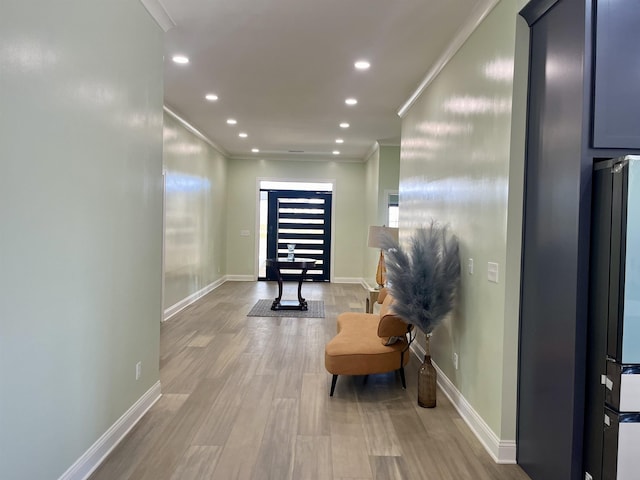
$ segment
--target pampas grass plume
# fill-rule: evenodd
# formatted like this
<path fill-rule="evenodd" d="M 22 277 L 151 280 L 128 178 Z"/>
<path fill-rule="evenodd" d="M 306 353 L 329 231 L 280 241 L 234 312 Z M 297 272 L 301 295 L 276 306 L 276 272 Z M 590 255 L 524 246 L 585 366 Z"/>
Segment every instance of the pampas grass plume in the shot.
<path fill-rule="evenodd" d="M 442 322 L 455 306 L 456 296 L 459 284 L 461 271 L 457 238 L 449 232 L 448 227 L 440 226 L 435 220 L 427 227 L 417 229 L 409 241 L 406 249 L 390 237 L 383 239 L 383 247 L 385 251 L 387 275 L 390 290 L 395 299 L 393 307 L 396 314 L 407 322 L 417 326 L 426 334 L 430 334 Z"/>

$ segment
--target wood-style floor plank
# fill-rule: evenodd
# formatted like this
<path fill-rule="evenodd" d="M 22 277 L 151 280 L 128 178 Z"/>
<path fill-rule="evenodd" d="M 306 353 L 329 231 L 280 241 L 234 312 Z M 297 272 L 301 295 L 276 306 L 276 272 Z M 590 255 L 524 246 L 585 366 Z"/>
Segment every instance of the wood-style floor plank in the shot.
<path fill-rule="evenodd" d="M 293 479 L 318 480 L 333 480 L 331 454 L 331 441 L 329 436 L 309 436 L 299 435 L 296 440 L 296 449 L 295 453 Z"/>
<path fill-rule="evenodd" d="M 291 480 L 293 475 L 298 412 L 298 400 L 286 398 L 275 398 L 269 416 L 252 476 L 252 480 Z"/>
<path fill-rule="evenodd" d="M 373 480 L 404 480 L 410 478 L 409 470 L 403 458 L 396 456 L 371 456 L 371 462 L 373 473 Z"/>
<path fill-rule="evenodd" d="M 335 316 L 344 311 L 364 311 L 367 293 L 360 285 L 305 283 L 302 289 L 307 300 L 324 300 L 326 318 L 269 317 L 246 317 L 256 300 L 276 297 L 277 289 L 275 282 L 227 282 L 161 325 L 160 373 L 163 395 L 94 473 L 89 480 L 189 480 L 193 479 L 232 480 L 274 479 L 283 480 L 529 480 L 525 473 L 516 465 L 497 465 L 442 393 L 438 391 L 438 407 L 426 410 L 417 406 L 416 380 L 419 361 L 413 357 L 407 368 L 407 390 L 403 390 L 397 373 L 359 377 L 339 377 L 334 397 L 328 397 L 331 377 L 324 369 L 324 346 L 335 334 Z"/>
<path fill-rule="evenodd" d="M 325 436 L 330 434 L 330 424 L 327 404 L 330 398 L 328 395 L 319 395 L 318 392 L 322 392 L 326 387 L 327 383 L 327 374 L 305 373 L 303 376 L 300 397 L 298 428 L 298 434 L 305 436 Z"/>
<path fill-rule="evenodd" d="M 201 446 L 192 446 L 187 449 L 170 480 L 199 480 L 211 478 L 221 451 L 221 447 Z"/>

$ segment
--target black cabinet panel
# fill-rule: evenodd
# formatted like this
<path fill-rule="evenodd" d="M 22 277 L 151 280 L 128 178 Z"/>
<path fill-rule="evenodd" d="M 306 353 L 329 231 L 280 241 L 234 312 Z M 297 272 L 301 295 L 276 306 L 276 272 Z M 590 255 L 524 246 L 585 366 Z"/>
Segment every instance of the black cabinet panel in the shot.
<path fill-rule="evenodd" d="M 640 56 L 639 52 L 640 38 L 640 4 L 636 1 L 598 0 L 596 9 L 595 72 L 593 132 L 593 148 L 640 148 Z"/>
<path fill-rule="evenodd" d="M 584 401 L 584 359 L 586 347 L 586 279 L 583 288 L 581 275 L 588 263 L 588 238 L 583 238 L 582 229 L 589 224 L 590 213 L 588 180 L 592 168 L 590 160 L 586 166 L 582 153 L 583 125 L 585 115 L 583 82 L 584 78 L 583 64 L 585 28 L 585 1 L 563 0 L 558 2 L 531 26 L 530 86 L 527 140 L 526 178 L 519 362 L 518 462 L 533 480 L 576 480 L 581 478 Z"/>
<path fill-rule="evenodd" d="M 606 351 L 610 280 L 610 256 L 600 253 L 610 251 L 611 241 L 611 223 L 613 196 L 613 176 L 611 172 L 612 162 L 601 162 L 596 165 L 593 177 L 593 202 L 592 217 L 590 291 L 588 337 L 587 375 L 586 382 L 585 437 L 585 458 L 584 463 L 585 471 L 591 473 L 593 480 L 602 480 L 603 422 L 603 408 L 605 401 L 605 387 L 602 383 L 602 376 L 607 374 Z"/>

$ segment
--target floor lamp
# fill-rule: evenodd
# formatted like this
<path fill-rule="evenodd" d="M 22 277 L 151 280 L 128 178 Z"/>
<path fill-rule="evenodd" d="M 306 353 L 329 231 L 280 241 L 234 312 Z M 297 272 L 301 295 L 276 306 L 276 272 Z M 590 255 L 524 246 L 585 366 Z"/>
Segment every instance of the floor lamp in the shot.
<path fill-rule="evenodd" d="M 383 249 L 383 240 L 385 237 L 389 237 L 398 242 L 398 228 L 382 226 L 370 226 L 368 233 L 368 247 L 376 248 L 380 249 L 380 253 L 376 273 L 376 281 L 378 285 L 378 288 L 383 288 L 386 282 L 386 270 Z"/>

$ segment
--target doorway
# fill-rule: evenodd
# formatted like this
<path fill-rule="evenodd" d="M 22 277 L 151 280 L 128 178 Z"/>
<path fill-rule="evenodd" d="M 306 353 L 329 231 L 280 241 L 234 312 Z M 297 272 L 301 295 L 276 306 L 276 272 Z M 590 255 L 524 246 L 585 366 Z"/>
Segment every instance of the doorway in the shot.
<path fill-rule="evenodd" d="M 289 244 L 295 244 L 295 257 L 310 258 L 316 261 L 315 267 L 307 272 L 307 278 L 313 281 L 330 281 L 331 240 L 332 184 L 281 182 L 261 182 L 260 196 L 259 280 L 276 280 L 275 273 L 265 266 L 266 258 L 287 257 Z M 296 272 L 281 271 L 284 280 L 290 280 L 288 273 Z"/>

